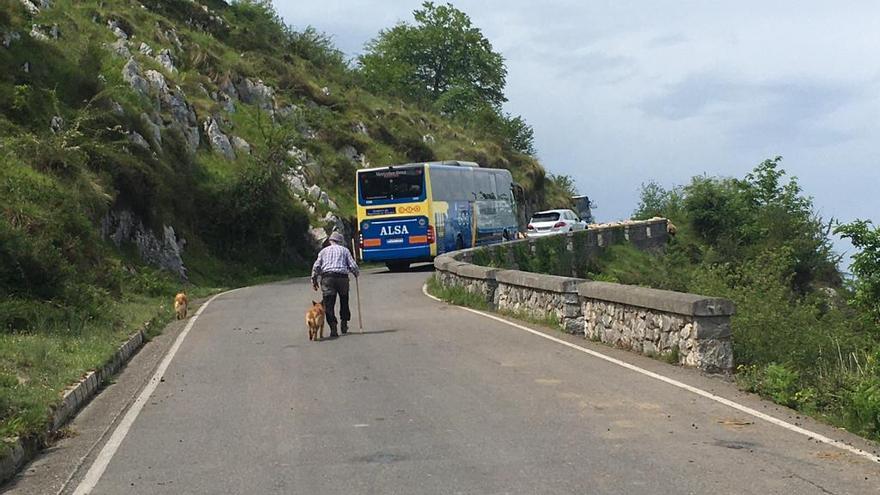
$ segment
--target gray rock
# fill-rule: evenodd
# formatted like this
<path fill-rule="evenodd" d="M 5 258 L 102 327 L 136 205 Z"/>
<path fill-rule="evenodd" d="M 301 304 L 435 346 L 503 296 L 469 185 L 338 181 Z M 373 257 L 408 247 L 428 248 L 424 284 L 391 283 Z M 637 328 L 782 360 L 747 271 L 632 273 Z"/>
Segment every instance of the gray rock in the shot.
<path fill-rule="evenodd" d="M 251 154 L 251 147 L 249 143 L 241 137 L 237 136 L 232 136 L 231 141 L 233 147 L 236 152 L 247 154 Z"/>
<path fill-rule="evenodd" d="M 178 238 L 173 228 L 167 225 L 163 226 L 163 235 L 161 239 L 145 227 L 140 219 L 127 210 L 109 212 L 101 221 L 101 232 L 103 237 L 110 240 L 117 246 L 127 243 L 134 243 L 140 256 L 147 263 L 175 274 L 182 279 L 186 280 L 186 270 L 181 255 L 186 243 L 184 239 Z"/>
<path fill-rule="evenodd" d="M 328 212 L 323 219 L 326 226 L 328 228 L 333 232 L 345 233 L 345 226 L 343 221 L 336 215 L 330 212 Z"/>
<path fill-rule="evenodd" d="M 51 118 L 50 123 L 50 128 L 53 133 L 57 134 L 63 129 L 64 125 L 64 121 L 62 117 L 56 115 Z"/>
<path fill-rule="evenodd" d="M 142 77 L 140 67 L 133 58 L 129 58 L 129 60 L 123 68 L 122 71 L 123 80 L 127 82 L 137 92 L 145 96 L 149 95 L 149 84 L 147 80 Z"/>
<path fill-rule="evenodd" d="M 329 196 L 325 191 L 321 191 L 319 197 L 318 202 L 321 204 L 325 206 L 329 206 L 331 201 L 330 200 Z"/>
<path fill-rule="evenodd" d="M 368 135 L 368 130 L 366 126 L 363 122 L 359 121 L 352 126 L 353 131 L 356 133 L 364 135 Z"/>
<path fill-rule="evenodd" d="M 215 119 L 212 118 L 204 123 L 204 128 L 212 149 L 221 154 L 228 160 L 234 160 L 236 157 L 235 153 L 229 139 L 221 130 Z"/>
<path fill-rule="evenodd" d="M 318 201 L 321 197 L 322 191 L 319 186 L 313 185 L 308 188 L 307 192 L 308 198 L 314 201 Z"/>
<path fill-rule="evenodd" d="M 37 24 L 33 24 L 30 33 L 31 38 L 41 41 L 49 41 L 49 36 L 43 32 L 43 28 Z"/>
<path fill-rule="evenodd" d="M 172 43 L 178 52 L 182 51 L 183 47 L 181 42 L 175 30 L 171 29 L 164 32 L 165 38 L 171 43 Z"/>
<path fill-rule="evenodd" d="M 116 116 L 120 117 L 125 115 L 125 110 L 118 102 L 111 100 L 109 104 L 109 109 L 110 113 Z"/>
<path fill-rule="evenodd" d="M 339 153 L 344 157 L 349 160 L 353 162 L 359 162 L 360 155 L 356 149 L 351 145 L 345 145 L 340 149 Z"/>
<path fill-rule="evenodd" d="M 38 6 L 33 2 L 28 0 L 21 0 L 22 5 L 26 8 L 30 14 L 35 15 L 33 14 L 38 14 L 40 10 Z"/>
<path fill-rule="evenodd" d="M 274 101 L 275 93 L 273 88 L 264 84 L 261 80 L 253 81 L 247 78 L 243 78 L 236 86 L 240 99 L 244 102 L 250 104 L 255 104 L 265 110 L 274 111 Z"/>
<path fill-rule="evenodd" d="M 422 141 L 427 144 L 434 144 L 436 140 L 434 136 L 430 134 L 426 134 L 422 136 Z"/>
<path fill-rule="evenodd" d="M 234 114 L 236 111 L 234 100 L 229 96 L 224 93 L 219 93 L 217 100 L 225 111 L 230 114 Z"/>
<path fill-rule="evenodd" d="M 326 86 L 321 88 L 321 92 L 324 96 L 328 96 L 328 98 L 331 94 L 331 91 L 328 86 L 327 88 Z"/>
<path fill-rule="evenodd" d="M 227 96 L 232 99 L 237 99 L 239 98 L 237 89 L 229 77 L 223 77 L 220 81 L 218 85 L 219 91 Z"/>
<path fill-rule="evenodd" d="M 139 47 L 139 52 L 144 55 L 148 56 L 152 56 L 153 54 L 153 50 L 147 43 L 143 42 L 142 41 Z"/>
<path fill-rule="evenodd" d="M 2 44 L 6 49 L 10 48 L 13 43 L 19 41 L 21 36 L 18 32 L 4 32 L 2 35 Z"/>
<path fill-rule="evenodd" d="M 125 32 L 117 21 L 113 20 L 108 20 L 108 27 L 118 39 L 129 40 L 129 34 Z"/>
<path fill-rule="evenodd" d="M 303 176 L 298 174 L 294 172 L 290 172 L 284 175 L 284 179 L 288 185 L 290 189 L 296 196 L 301 197 L 306 195 L 307 189 L 306 190 L 307 185 L 305 180 Z"/>
<path fill-rule="evenodd" d="M 170 72 L 173 73 L 177 71 L 171 54 L 170 50 L 164 49 L 157 55 L 156 59 L 162 66 Z"/>
<path fill-rule="evenodd" d="M 119 57 L 124 58 L 131 59 L 132 55 L 128 47 L 128 42 L 124 39 L 120 38 L 113 43 L 109 45 L 110 50 Z"/>
<path fill-rule="evenodd" d="M 169 92 L 167 82 L 163 74 L 154 70 L 147 70 L 144 75 L 153 91 L 155 91 L 161 97 Z"/>
<path fill-rule="evenodd" d="M 300 115 L 300 109 L 295 105 L 291 104 L 287 104 L 282 106 L 276 110 L 276 114 L 279 118 L 286 119 L 292 118 Z"/>
<path fill-rule="evenodd" d="M 287 156 L 291 158 L 298 165 L 304 165 L 308 160 L 308 154 L 304 151 L 296 147 L 291 147 L 287 152 Z"/>
<path fill-rule="evenodd" d="M 307 239 L 310 243 L 315 249 L 320 249 L 325 241 L 329 237 L 326 231 L 323 227 L 313 227 L 308 230 L 307 235 Z"/>
<path fill-rule="evenodd" d="M 140 134 L 136 132 L 131 132 L 128 137 L 129 142 L 134 145 L 146 150 L 150 150 L 150 145 L 144 137 Z"/>

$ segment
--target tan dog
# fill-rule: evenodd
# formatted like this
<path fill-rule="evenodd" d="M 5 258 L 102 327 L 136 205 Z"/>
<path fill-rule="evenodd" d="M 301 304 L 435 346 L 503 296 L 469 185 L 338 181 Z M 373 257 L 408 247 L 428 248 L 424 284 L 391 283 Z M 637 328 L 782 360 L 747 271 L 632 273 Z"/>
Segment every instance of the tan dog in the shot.
<path fill-rule="evenodd" d="M 186 318 L 188 309 L 188 300 L 187 296 L 185 292 L 180 292 L 175 296 L 174 301 L 174 310 L 176 314 L 176 319 L 181 320 Z"/>
<path fill-rule="evenodd" d="M 323 339 L 323 333 L 325 318 L 325 311 L 322 303 L 312 301 L 312 306 L 306 313 L 305 320 L 308 327 L 309 337 L 309 341 L 315 341 L 319 339 Z"/>

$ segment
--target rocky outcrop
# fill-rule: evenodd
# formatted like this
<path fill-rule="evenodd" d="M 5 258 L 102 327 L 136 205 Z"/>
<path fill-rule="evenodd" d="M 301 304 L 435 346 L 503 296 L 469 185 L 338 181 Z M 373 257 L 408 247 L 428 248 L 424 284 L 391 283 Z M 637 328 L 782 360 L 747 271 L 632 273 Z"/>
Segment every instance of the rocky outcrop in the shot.
<path fill-rule="evenodd" d="M 182 279 L 186 280 L 186 269 L 182 260 L 181 255 L 186 243 L 184 239 L 178 238 L 173 228 L 167 225 L 163 226 L 161 239 L 143 225 L 141 221 L 129 210 L 111 211 L 102 219 L 101 226 L 102 237 L 111 241 L 118 247 L 130 242 L 134 244 L 140 257 L 147 263 L 175 274 Z"/>
<path fill-rule="evenodd" d="M 42 10 L 51 7 L 51 2 L 48 0 L 20 0 L 23 6 L 33 15 L 38 14 Z"/>
<path fill-rule="evenodd" d="M 235 85 L 240 100 L 245 103 L 256 105 L 260 108 L 268 111 L 273 112 L 275 107 L 275 92 L 273 88 L 265 84 L 260 80 L 253 81 L 248 78 L 244 78 Z"/>
<path fill-rule="evenodd" d="M 167 70 L 171 73 L 177 72 L 170 50 L 164 49 L 156 56 L 156 60 Z"/>
<path fill-rule="evenodd" d="M 238 136 L 232 136 L 231 143 L 236 153 L 246 154 L 247 155 L 251 154 L 251 147 L 249 143 L 244 139 Z"/>
<path fill-rule="evenodd" d="M 233 160 L 237 157 L 229 139 L 222 131 L 214 118 L 211 118 L 204 123 L 204 129 L 211 147 L 214 151 L 222 155 L 229 160 Z"/>
<path fill-rule="evenodd" d="M 133 58 L 129 58 L 122 70 L 122 74 L 123 80 L 129 84 L 135 91 L 144 96 L 148 96 L 150 84 L 142 75 L 139 64 Z"/>
<path fill-rule="evenodd" d="M 13 43 L 19 41 L 21 37 L 19 33 L 14 31 L 10 32 L 2 32 L 2 39 L 0 39 L 0 43 L 3 47 L 7 49 L 11 47 Z"/>

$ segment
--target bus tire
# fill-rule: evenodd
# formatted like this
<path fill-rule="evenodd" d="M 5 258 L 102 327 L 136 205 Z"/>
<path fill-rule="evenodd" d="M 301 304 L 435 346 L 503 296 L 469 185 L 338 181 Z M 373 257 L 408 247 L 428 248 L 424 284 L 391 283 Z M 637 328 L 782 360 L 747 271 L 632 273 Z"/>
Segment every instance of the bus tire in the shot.
<path fill-rule="evenodd" d="M 400 272 L 408 270 L 410 266 L 410 262 L 386 262 L 386 266 L 390 272 Z"/>

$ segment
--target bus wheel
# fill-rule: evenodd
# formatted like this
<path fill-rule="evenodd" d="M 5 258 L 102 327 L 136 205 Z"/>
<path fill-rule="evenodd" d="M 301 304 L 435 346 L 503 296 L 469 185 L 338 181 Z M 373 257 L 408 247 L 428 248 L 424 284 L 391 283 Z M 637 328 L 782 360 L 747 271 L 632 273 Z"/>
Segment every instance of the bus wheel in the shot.
<path fill-rule="evenodd" d="M 392 272 L 400 272 L 405 271 L 409 269 L 410 263 L 408 262 L 386 262 L 386 267 Z"/>

